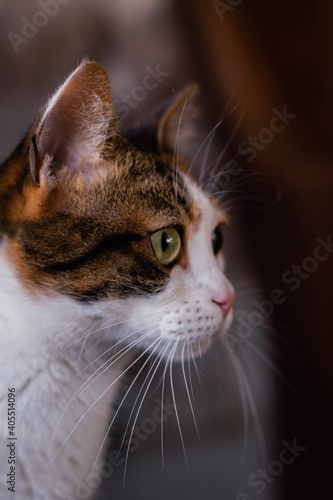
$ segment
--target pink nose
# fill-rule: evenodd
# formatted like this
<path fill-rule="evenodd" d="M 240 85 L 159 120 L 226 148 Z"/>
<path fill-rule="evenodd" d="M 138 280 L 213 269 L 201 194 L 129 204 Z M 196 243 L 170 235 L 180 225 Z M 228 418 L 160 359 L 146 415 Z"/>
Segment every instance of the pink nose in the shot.
<path fill-rule="evenodd" d="M 213 298 L 213 302 L 217 304 L 221 309 L 223 314 L 224 319 L 225 318 L 232 307 L 235 299 L 235 294 L 233 290 L 231 292 L 231 290 L 223 296 L 224 297 L 217 300 L 214 300 Z"/>

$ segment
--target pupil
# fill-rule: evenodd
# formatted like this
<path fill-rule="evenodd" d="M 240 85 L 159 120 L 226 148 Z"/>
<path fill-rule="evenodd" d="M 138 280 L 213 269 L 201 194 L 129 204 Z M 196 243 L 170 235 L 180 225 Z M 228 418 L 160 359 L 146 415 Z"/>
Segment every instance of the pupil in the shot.
<path fill-rule="evenodd" d="M 168 233 L 164 232 L 162 234 L 162 252 L 164 253 L 167 249 L 169 245 L 172 241 L 172 237 L 168 238 L 167 234 Z"/>
<path fill-rule="evenodd" d="M 217 227 L 212 235 L 212 242 L 214 254 L 216 255 L 222 247 L 223 242 L 223 238 L 221 230 L 218 228 Z"/>

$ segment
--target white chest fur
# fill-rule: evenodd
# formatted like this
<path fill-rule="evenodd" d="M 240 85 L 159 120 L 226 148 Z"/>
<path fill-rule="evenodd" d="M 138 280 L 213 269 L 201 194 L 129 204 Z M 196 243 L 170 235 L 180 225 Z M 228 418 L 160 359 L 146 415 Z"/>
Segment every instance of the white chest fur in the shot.
<path fill-rule="evenodd" d="M 111 416 L 111 406 L 118 388 L 118 379 L 130 360 L 125 355 L 111 365 L 108 359 L 115 353 L 110 351 L 107 356 L 101 356 L 101 349 L 96 341 L 97 331 L 104 327 L 96 312 L 83 315 L 81 307 L 68 298 L 33 298 L 23 290 L 4 257 L 4 247 L 0 252 L 1 283 L 0 288 L 0 406 L 1 452 L 0 481 L 1 499 L 13 498 L 13 493 L 8 491 L 7 474 L 11 468 L 8 462 L 8 388 L 15 388 L 15 450 L 15 498 L 19 500 L 66 499 L 77 498 L 76 490 L 87 478 L 99 453 Z"/>

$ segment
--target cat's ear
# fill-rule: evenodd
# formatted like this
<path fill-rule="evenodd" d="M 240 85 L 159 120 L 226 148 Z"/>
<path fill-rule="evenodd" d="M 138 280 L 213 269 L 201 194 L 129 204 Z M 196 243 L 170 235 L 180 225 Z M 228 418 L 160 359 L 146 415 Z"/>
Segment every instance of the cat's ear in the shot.
<path fill-rule="evenodd" d="M 165 110 L 160 119 L 157 130 L 157 141 L 159 152 L 168 152 L 172 153 L 177 150 L 184 156 L 190 156 L 192 147 L 191 142 L 195 137 L 197 133 L 196 121 L 199 115 L 199 111 L 196 102 L 197 95 L 200 87 L 196 84 L 192 84 L 183 90 L 171 103 Z"/>
<path fill-rule="evenodd" d="M 111 95 L 108 77 L 104 68 L 95 62 L 84 61 L 70 76 L 54 95 L 40 114 L 35 123 L 30 145 L 30 170 L 35 183 L 39 184 L 41 169 L 46 168 L 55 171 L 65 165 L 74 172 L 90 166 L 99 160 L 108 139 L 117 132 L 117 126 L 114 120 L 111 102 Z"/>
<path fill-rule="evenodd" d="M 143 122 L 136 123 L 134 126 L 127 130 L 123 131 L 124 136 L 132 143 L 140 149 L 146 151 L 151 151 L 159 153 L 165 152 L 173 154 L 175 150 L 183 157 L 190 158 L 193 152 L 193 148 L 191 143 L 195 138 L 197 134 L 197 129 L 196 122 L 199 114 L 199 110 L 196 104 L 196 100 L 199 89 L 198 84 L 192 84 L 186 88 L 176 96 L 169 99 L 149 114 Z"/>

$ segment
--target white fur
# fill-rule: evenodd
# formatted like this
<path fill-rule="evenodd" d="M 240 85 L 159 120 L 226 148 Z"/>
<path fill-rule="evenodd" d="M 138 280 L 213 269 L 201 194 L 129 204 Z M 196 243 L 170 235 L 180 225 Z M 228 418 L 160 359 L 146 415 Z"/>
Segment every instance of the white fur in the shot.
<path fill-rule="evenodd" d="M 16 425 L 18 458 L 17 469 L 17 491 L 14 497 L 20 500 L 65 499 L 76 498 L 75 487 L 86 479 L 91 470 L 106 431 L 118 383 L 107 389 L 130 362 L 126 355 L 71 403 L 60 423 L 50 451 L 53 434 L 64 409 L 75 393 L 88 378 L 107 359 L 101 358 L 74 380 L 72 378 L 102 353 L 99 344 L 102 335 L 106 330 L 111 338 L 112 327 L 105 329 L 115 321 L 112 312 L 104 322 L 96 308 L 85 308 L 71 299 L 63 296 L 51 297 L 32 297 L 23 289 L 5 257 L 6 243 L 1 246 L 0 257 L 1 282 L 0 293 L 0 382 L 1 476 L 0 499 L 13 498 L 13 493 L 8 492 L 5 475 L 8 471 L 6 450 L 7 426 L 7 388 L 15 387 L 16 393 L 17 417 Z M 100 398 L 87 414 L 51 465 L 50 461 L 84 413 L 106 389 L 105 397 Z M 81 359 L 80 354 L 84 339 L 77 340 L 94 331 L 86 340 Z M 111 345 L 117 342 L 117 333 L 113 332 Z"/>
<path fill-rule="evenodd" d="M 91 375 L 114 351 L 109 352 L 94 362 L 106 349 L 122 339 L 126 344 L 146 333 L 147 337 L 139 342 L 138 346 L 143 349 L 149 348 L 161 339 L 157 351 L 166 357 L 171 354 L 177 359 L 191 350 L 196 354 L 209 346 L 214 336 L 225 333 L 231 321 L 231 313 L 224 320 L 221 309 L 213 300 L 219 302 L 232 292 L 232 288 L 222 271 L 223 267 L 222 257 L 214 257 L 210 236 L 218 223 L 217 214 L 210 202 L 194 184 L 189 181 L 189 190 L 202 215 L 198 225 L 188 237 L 188 267 L 184 270 L 177 266 L 172 269 L 170 281 L 163 292 L 153 297 L 129 297 L 125 300 L 107 300 L 87 306 L 58 293 L 53 296 L 31 295 L 24 289 L 6 257 L 7 245 L 5 239 L 0 248 L 0 400 L 1 457 L 6 449 L 7 427 L 7 388 L 16 387 L 17 419 L 16 428 L 18 440 L 17 500 L 51 500 L 80 498 L 76 489 L 87 477 L 96 458 L 110 420 L 111 404 L 114 400 L 118 382 L 108 388 L 129 364 L 129 353 L 124 356 L 70 403 L 77 391 Z M 5 475 L 7 471 L 2 457 L 1 470 L 1 500 L 14 497 L 7 491 Z M 75 378 L 72 378 L 91 363 L 92 365 Z"/>

